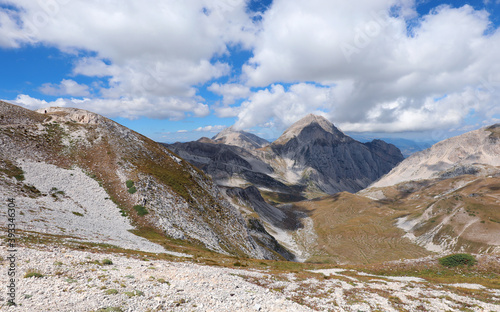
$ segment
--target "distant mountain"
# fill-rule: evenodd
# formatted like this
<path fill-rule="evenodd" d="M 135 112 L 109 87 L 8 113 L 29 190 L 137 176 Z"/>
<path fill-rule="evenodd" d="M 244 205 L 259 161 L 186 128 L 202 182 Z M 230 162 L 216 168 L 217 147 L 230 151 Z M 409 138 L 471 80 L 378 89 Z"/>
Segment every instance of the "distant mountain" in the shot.
<path fill-rule="evenodd" d="M 430 147 L 437 142 L 433 141 L 418 141 L 402 138 L 382 137 L 377 138 L 384 141 L 384 142 L 392 144 L 399 148 L 404 157 L 406 158 L 419 151 L 421 151 Z M 358 133 L 346 133 L 351 137 L 363 143 L 365 142 L 369 142 L 373 140 L 373 135 L 370 136 Z"/>
<path fill-rule="evenodd" d="M 210 175 L 218 185 L 228 187 L 242 187 L 250 184 L 258 187 L 280 192 L 290 192 L 292 191 L 288 186 L 272 177 L 274 169 L 263 160 L 253 154 L 248 150 L 236 146 L 223 144 L 217 144 L 212 140 L 204 139 L 194 142 L 165 144 L 166 147 L 181 157 Z"/>
<path fill-rule="evenodd" d="M 149 139 L 100 115 L 80 109 L 53 107 L 34 112 L 11 104 L 0 101 L 0 197 L 15 197 L 22 206 L 25 214 L 19 221 L 20 228 L 57 237 L 74 237 L 79 240 L 118 244 L 117 236 L 134 237 L 127 229 L 134 229 L 138 234 L 149 235 L 154 232 L 170 238 L 184 240 L 221 253 L 260 258 L 279 259 L 278 255 L 255 240 L 246 222 L 239 212 L 230 204 L 210 178 L 160 144 Z"/>
<path fill-rule="evenodd" d="M 257 149 L 265 146 L 269 144 L 268 141 L 253 134 L 243 131 L 234 130 L 234 127 L 228 127 L 222 131 L 212 138 L 213 143 L 222 144 L 237 146 L 249 150 Z"/>
<path fill-rule="evenodd" d="M 384 174 L 388 172 L 403 159 L 401 152 L 394 145 L 378 140 L 363 144 L 344 134 L 325 118 L 310 114 L 294 124 L 266 149 L 269 153 L 262 159 L 273 159 L 270 163 L 276 172 L 281 172 L 285 180 L 289 183 L 305 185 L 310 189 L 330 194 L 343 191 L 355 192 L 364 188 Z"/>
<path fill-rule="evenodd" d="M 436 178 L 444 174 L 449 175 L 453 173 L 445 171 L 456 170 L 458 175 L 471 171 L 480 170 L 473 167 L 477 164 L 493 166 L 500 166 L 500 124 L 492 126 L 473 131 L 442 141 L 423 151 L 415 153 L 389 172 L 389 173 L 373 184 L 372 187 L 382 187 L 394 185 L 406 181 L 412 181 Z"/>
<path fill-rule="evenodd" d="M 235 131 L 231 128 L 226 129 L 211 139 L 203 138 L 195 142 L 177 143 L 166 146 L 213 177 L 219 185 L 240 187 L 250 185 L 285 193 L 305 191 L 312 196 L 331 194 L 342 191 L 356 192 L 365 187 L 389 171 L 398 163 L 403 160 L 403 156 L 395 146 L 378 140 L 363 144 L 345 135 L 325 118 L 311 114 L 298 121 L 289 128 L 275 141 L 271 143 L 254 135 L 241 131 Z"/>

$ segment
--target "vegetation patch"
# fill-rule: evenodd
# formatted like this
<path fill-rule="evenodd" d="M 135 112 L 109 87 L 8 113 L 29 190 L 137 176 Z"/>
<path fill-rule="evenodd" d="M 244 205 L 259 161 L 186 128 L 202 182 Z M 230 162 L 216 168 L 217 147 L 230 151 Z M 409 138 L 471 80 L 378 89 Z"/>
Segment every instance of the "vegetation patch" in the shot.
<path fill-rule="evenodd" d="M 40 273 L 41 272 L 31 269 L 29 270 L 28 270 L 24 276 L 24 278 L 32 278 L 30 277 L 40 278 L 44 276 L 44 275 Z"/>
<path fill-rule="evenodd" d="M 104 259 L 103 261 L 102 259 L 102 264 L 105 265 L 112 265 L 113 263 L 112 261 L 108 259 Z"/>
<path fill-rule="evenodd" d="M 140 205 L 136 205 L 132 208 L 134 208 L 139 216 L 143 216 L 149 213 L 145 207 Z"/>
<path fill-rule="evenodd" d="M 105 291 L 105 294 L 108 295 L 113 295 L 118 294 L 118 291 L 115 289 L 109 289 Z"/>
<path fill-rule="evenodd" d="M 137 192 L 137 188 L 136 190 L 135 186 L 134 186 L 130 188 L 129 187 L 128 192 L 131 194 L 133 194 Z"/>
<path fill-rule="evenodd" d="M 138 290 L 133 290 L 135 291 L 127 292 L 123 293 L 130 297 L 139 296 L 144 296 L 144 293 L 143 292 Z"/>
<path fill-rule="evenodd" d="M 97 312 L 123 312 L 123 309 L 119 307 L 109 307 L 105 308 L 102 308 L 98 310 L 95 311 Z"/>
<path fill-rule="evenodd" d="M 24 173 L 22 169 L 16 166 L 11 162 L 7 160 L 0 160 L 0 173 L 4 173 L 5 174 L 9 177 L 14 178 L 19 181 L 23 181 L 25 179 L 24 177 Z"/>
<path fill-rule="evenodd" d="M 72 213 L 77 216 L 83 217 L 84 215 L 81 213 L 73 211 Z"/>
<path fill-rule="evenodd" d="M 128 188 L 128 192 L 131 194 L 133 194 L 137 192 L 137 190 L 135 186 L 134 185 L 134 181 L 130 180 L 127 180 L 126 183 L 126 187 Z"/>
<path fill-rule="evenodd" d="M 477 261 L 474 256 L 473 256 L 469 254 L 455 254 L 447 256 L 446 256 L 439 259 L 439 263 L 444 266 L 449 268 L 453 267 L 462 266 L 464 265 L 473 266 Z"/>

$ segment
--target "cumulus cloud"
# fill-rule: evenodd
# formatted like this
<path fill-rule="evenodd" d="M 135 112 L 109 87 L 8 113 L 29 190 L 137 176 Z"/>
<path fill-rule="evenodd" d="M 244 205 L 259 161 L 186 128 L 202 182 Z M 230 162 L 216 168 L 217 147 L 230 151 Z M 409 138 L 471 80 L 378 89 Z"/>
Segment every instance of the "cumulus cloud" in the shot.
<path fill-rule="evenodd" d="M 238 118 L 234 128 L 241 129 L 250 128 L 256 125 L 263 126 L 271 119 L 273 120 L 273 126 L 280 128 L 288 126 L 309 113 L 323 114 L 322 109 L 328 108 L 332 94 L 332 89 L 329 87 L 324 87 L 306 83 L 300 83 L 290 86 L 287 91 L 282 85 L 278 84 L 273 85 L 269 88 L 254 93 L 240 107 L 233 109 Z"/>
<path fill-rule="evenodd" d="M 246 11 L 245 0 L 226 0 L 214 2 L 206 0 L 180 1 L 149 1 L 145 3 L 130 0 L 105 2 L 94 0 L 55 1 L 1 0 L 1 3 L 17 9 L 0 9 L 0 47 L 17 47 L 21 44 L 42 44 L 56 47 L 77 57 L 73 71 L 74 75 L 105 78 L 108 83 L 99 90 L 100 99 L 92 102 L 103 104 L 125 98 L 137 104 L 133 112 L 139 116 L 151 115 L 149 111 L 151 104 L 177 102 L 180 97 L 183 102 L 201 100 L 196 98 L 197 87 L 211 80 L 227 75 L 231 69 L 227 63 L 212 61 L 214 57 L 228 54 L 228 46 L 235 45 L 250 47 L 254 36 L 253 23 Z M 46 94 L 55 95 L 86 96 L 84 88 L 67 90 L 69 86 L 63 81 L 60 85 L 46 84 L 39 89 Z M 188 109 L 185 113 L 204 117 L 208 112 L 208 107 L 197 105 L 180 105 Z M 178 109 L 163 113 L 159 116 L 177 114 Z M 157 108 L 171 109 L 169 104 Z M 92 56 L 80 51 L 90 51 Z M 106 107 L 101 107 L 100 111 L 106 111 Z M 110 105 L 112 114 L 114 105 Z"/>
<path fill-rule="evenodd" d="M 199 127 L 193 131 L 200 132 L 213 132 L 217 133 L 226 128 L 226 126 L 220 125 L 208 125 L 210 126 Z"/>
<path fill-rule="evenodd" d="M 39 1 L 23 0 L 0 0 L 0 4 L 9 4 L 0 10 L 0 48 L 14 48 L 31 44 L 51 45 L 76 57 L 71 74 L 87 76 L 105 82 L 94 85 L 91 96 L 88 87 L 69 79 L 57 84 L 43 84 L 39 90 L 49 95 L 85 97 L 81 99 L 58 99 L 54 105 L 74 105 L 110 116 L 182 119 L 188 116 L 207 116 L 213 111 L 220 117 L 237 117 L 237 127 L 247 129 L 258 125 L 264 127 L 286 127 L 309 112 L 322 114 L 348 131 L 416 131 L 442 127 L 459 126 L 470 114 L 485 120 L 494 120 L 499 114 L 500 63 L 497 55 L 500 50 L 500 32 L 492 25 L 488 12 L 465 5 L 461 7 L 439 6 L 427 15 L 417 16 L 416 0 L 274 0 L 259 22 L 254 22 L 244 0 L 149 1 L 145 3 L 129 0 L 120 1 L 76 0 Z M 232 68 L 231 47 L 251 50 L 253 56 L 239 69 Z M 29 107 L 52 104 L 21 94 L 15 101 Z M 207 103 L 201 96 L 202 87 L 222 97 L 222 103 Z"/>
<path fill-rule="evenodd" d="M 214 83 L 207 88 L 207 89 L 215 93 L 223 96 L 223 104 L 228 105 L 233 104 L 236 100 L 248 97 L 251 94 L 250 87 L 239 84 L 234 83 L 222 84 Z"/>
<path fill-rule="evenodd" d="M 263 113 L 268 118 L 276 118 L 284 123 L 295 118 L 296 113 L 323 107 L 332 121 L 342 125 L 345 130 L 356 131 L 398 131 L 421 130 L 458 124 L 472 111 L 484 115 L 494 107 L 499 98 L 495 92 L 500 86 L 500 63 L 492 51 L 500 49 L 500 32 L 492 28 L 486 11 L 477 11 L 468 5 L 458 8 L 440 6 L 427 15 L 416 19 L 412 1 L 403 2 L 394 0 L 366 1 L 331 1 L 311 0 L 306 7 L 299 1 L 275 0 L 273 5 L 264 15 L 262 29 L 257 36 L 253 56 L 243 67 L 244 76 L 250 86 L 264 87 L 276 81 L 293 84 L 299 81 L 312 81 L 331 86 L 330 97 L 320 106 L 315 102 L 302 102 L 288 99 L 287 109 L 282 109 L 284 98 L 293 98 L 294 92 L 278 90 L 276 86 L 269 91 L 257 92 L 240 108 L 238 124 L 248 126 L 262 122 L 264 118 L 255 117 L 263 110 L 263 94 L 269 101 L 265 104 L 273 107 Z M 486 85 L 489 96 L 476 96 Z M 326 90 L 316 89 L 320 97 Z"/>
<path fill-rule="evenodd" d="M 16 99 L 12 102 L 18 105 L 27 107 L 27 108 L 35 110 L 40 108 L 51 107 L 65 107 L 68 102 L 68 100 L 62 99 L 57 99 L 56 101 L 48 102 L 44 100 L 37 99 L 24 94 L 19 94 Z"/>
<path fill-rule="evenodd" d="M 198 117 L 206 117 L 209 113 L 208 105 L 197 102 L 191 99 L 176 98 L 172 97 L 164 98 L 159 98 L 154 102 L 147 98 L 141 98 L 95 99 L 90 98 L 76 99 L 58 98 L 57 100 L 49 102 L 44 100 L 37 99 L 24 94 L 19 94 L 16 99 L 10 102 L 33 109 L 55 106 L 76 107 L 111 117 L 122 117 L 132 119 L 137 119 L 139 115 L 155 119 L 166 119 L 179 120 L 185 118 L 185 112 L 190 112 L 191 116 Z"/>
<path fill-rule="evenodd" d="M 57 96 L 63 95 L 76 96 L 89 96 L 89 90 L 88 86 L 83 84 L 79 84 L 75 81 L 70 79 L 63 79 L 60 84 L 54 84 L 48 83 L 44 84 L 39 88 L 40 92 L 48 95 Z"/>

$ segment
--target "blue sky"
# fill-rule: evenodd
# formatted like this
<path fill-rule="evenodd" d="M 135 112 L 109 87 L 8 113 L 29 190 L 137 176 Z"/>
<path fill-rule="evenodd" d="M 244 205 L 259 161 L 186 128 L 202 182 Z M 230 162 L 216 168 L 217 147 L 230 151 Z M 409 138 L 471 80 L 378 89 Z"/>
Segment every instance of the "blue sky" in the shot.
<path fill-rule="evenodd" d="M 500 30 L 500 1 L 352 0 L 300 0 L 251 1 L 237 0 L 148 1 L 147 5 L 139 1 L 104 2 L 96 0 L 59 0 L 43 1 L 21 0 L 0 0 L 0 99 L 32 109 L 50 106 L 77 107 L 97 112 L 156 140 L 166 142 L 195 140 L 202 136 L 211 137 L 228 125 L 250 131 L 268 139 L 277 138 L 284 129 L 308 113 L 322 114 L 344 131 L 365 136 L 400 137 L 416 140 L 435 141 L 500 121 L 499 89 L 500 83 Z"/>

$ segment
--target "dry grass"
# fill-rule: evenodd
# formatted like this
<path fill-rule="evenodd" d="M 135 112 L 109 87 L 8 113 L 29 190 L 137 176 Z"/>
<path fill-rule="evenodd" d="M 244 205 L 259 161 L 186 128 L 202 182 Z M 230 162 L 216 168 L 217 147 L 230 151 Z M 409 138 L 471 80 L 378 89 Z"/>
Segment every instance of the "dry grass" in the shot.
<path fill-rule="evenodd" d="M 405 233 L 393 226 L 394 220 L 401 212 L 366 198 L 344 192 L 336 195 L 296 204 L 300 209 L 307 209 L 314 222 L 315 230 L 318 236 L 319 251 L 324 254 L 314 256 L 308 261 L 315 262 L 322 262 L 335 261 L 339 263 L 371 263 L 410 257 L 420 257 L 430 254 L 422 248 L 415 245 L 408 240 L 402 237 Z"/>

